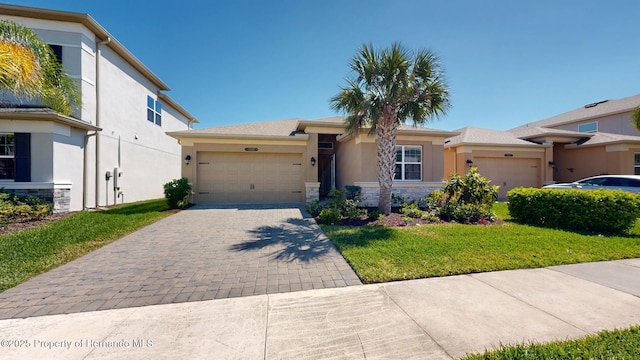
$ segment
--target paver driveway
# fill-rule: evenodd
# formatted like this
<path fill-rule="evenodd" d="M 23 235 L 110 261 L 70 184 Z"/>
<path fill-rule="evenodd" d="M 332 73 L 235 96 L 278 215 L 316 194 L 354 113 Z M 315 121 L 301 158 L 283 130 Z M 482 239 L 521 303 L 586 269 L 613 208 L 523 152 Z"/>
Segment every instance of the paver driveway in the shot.
<path fill-rule="evenodd" d="M 159 221 L 72 262 L 43 274 L 15 287 L 0 293 L 0 319 L 14 318 L 204 300 L 311 289 L 338 287 L 361 284 L 358 278 L 330 241 L 313 221 L 298 205 L 215 206 L 197 206 Z"/>

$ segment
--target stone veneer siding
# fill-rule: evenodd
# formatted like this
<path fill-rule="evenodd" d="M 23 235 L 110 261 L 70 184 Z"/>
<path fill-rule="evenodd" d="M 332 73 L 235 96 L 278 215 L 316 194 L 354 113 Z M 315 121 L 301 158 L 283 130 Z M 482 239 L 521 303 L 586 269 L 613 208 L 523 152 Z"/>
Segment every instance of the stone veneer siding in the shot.
<path fill-rule="evenodd" d="M 397 196 L 403 197 L 407 201 L 416 200 L 424 197 L 436 190 L 441 189 L 444 183 L 442 182 L 405 182 L 407 183 L 394 182 L 392 189 L 392 193 Z M 378 206 L 379 192 L 379 184 L 370 182 L 364 183 L 356 182 L 354 185 L 361 187 L 360 205 L 366 207 L 373 207 Z"/>
<path fill-rule="evenodd" d="M 319 182 L 309 182 L 305 183 L 306 198 L 305 200 L 307 204 L 319 199 L 320 198 L 319 194 L 320 184 Z"/>
<path fill-rule="evenodd" d="M 68 212 L 70 208 L 71 194 L 71 188 L 59 188 L 57 189 L 3 189 L 4 192 L 22 197 L 33 197 L 38 198 L 53 204 L 53 213 Z"/>

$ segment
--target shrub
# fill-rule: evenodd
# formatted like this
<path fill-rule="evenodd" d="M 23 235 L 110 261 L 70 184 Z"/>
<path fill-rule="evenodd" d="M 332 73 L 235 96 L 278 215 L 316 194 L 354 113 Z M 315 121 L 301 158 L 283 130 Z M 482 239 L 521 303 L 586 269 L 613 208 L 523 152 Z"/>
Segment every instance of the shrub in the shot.
<path fill-rule="evenodd" d="M 437 222 L 440 220 L 438 215 L 436 213 L 429 211 L 423 211 L 422 215 L 419 217 L 422 219 L 431 222 Z"/>
<path fill-rule="evenodd" d="M 319 217 L 322 223 L 330 224 L 334 224 L 341 220 L 342 216 L 339 209 L 333 208 L 325 208 L 320 212 Z"/>
<path fill-rule="evenodd" d="M 391 201 L 393 206 L 402 206 L 407 203 L 406 202 L 405 198 L 402 196 L 396 195 L 392 193 L 391 196 Z"/>
<path fill-rule="evenodd" d="M 618 190 L 598 190 L 592 191 L 525 188 L 514 188 L 507 193 L 509 213 L 514 220 L 522 223 L 540 226 L 570 230 L 604 233 L 624 233 L 633 227 L 640 214 L 640 196 Z"/>
<path fill-rule="evenodd" d="M 354 200 L 358 199 L 361 194 L 362 187 L 353 185 L 348 185 L 346 186 L 345 187 L 345 196 L 347 200 Z"/>
<path fill-rule="evenodd" d="M 180 179 L 175 179 L 165 184 L 164 185 L 164 192 L 167 203 L 170 208 L 186 208 L 189 203 L 190 198 L 192 193 L 192 186 L 188 183 L 188 179 L 184 177 Z"/>
<path fill-rule="evenodd" d="M 359 201 L 351 199 L 346 199 L 343 204 L 342 208 L 344 217 L 353 220 L 357 220 L 361 218 L 367 214 L 366 209 L 360 208 L 359 205 Z"/>
<path fill-rule="evenodd" d="M 53 209 L 53 204 L 45 202 L 44 200 L 33 197 L 22 197 L 4 192 L 0 192 L 0 220 L 5 220 L 3 221 L 19 218 L 42 218 L 50 214 Z"/>
<path fill-rule="evenodd" d="M 401 207 L 400 211 L 401 213 L 410 218 L 421 218 L 424 212 L 420 209 L 416 203 L 412 203 L 408 204 L 406 203 Z"/>
<path fill-rule="evenodd" d="M 328 193 L 328 197 L 330 198 L 325 207 L 330 208 L 337 209 L 341 209 L 343 204 L 342 199 L 343 199 L 344 191 L 334 188 Z"/>
<path fill-rule="evenodd" d="M 324 207 L 319 200 L 315 200 L 306 205 L 306 209 L 309 214 L 314 217 L 318 216 L 320 213 L 324 208 Z"/>
<path fill-rule="evenodd" d="M 376 211 L 373 211 L 368 214 L 368 218 L 371 220 L 379 220 L 385 217 L 384 213 L 378 210 L 374 210 Z"/>
<path fill-rule="evenodd" d="M 341 190 L 336 188 L 334 188 L 328 193 L 328 197 L 334 200 L 341 200 L 343 197 L 344 193 L 345 192 Z"/>
<path fill-rule="evenodd" d="M 444 204 L 445 200 L 445 196 L 443 190 L 436 190 L 431 193 L 425 197 L 418 200 L 419 207 L 426 209 L 432 210 L 441 208 Z"/>
<path fill-rule="evenodd" d="M 468 173 L 461 177 L 455 173 L 451 178 L 443 187 L 444 200 L 440 212 L 440 216 L 446 220 L 452 220 L 460 222 L 475 222 L 479 220 L 493 220 L 495 216 L 492 211 L 493 203 L 497 200 L 499 187 L 490 185 L 490 180 L 484 177 L 477 172 L 477 168 L 473 167 Z M 433 197 L 437 200 L 438 193 Z"/>

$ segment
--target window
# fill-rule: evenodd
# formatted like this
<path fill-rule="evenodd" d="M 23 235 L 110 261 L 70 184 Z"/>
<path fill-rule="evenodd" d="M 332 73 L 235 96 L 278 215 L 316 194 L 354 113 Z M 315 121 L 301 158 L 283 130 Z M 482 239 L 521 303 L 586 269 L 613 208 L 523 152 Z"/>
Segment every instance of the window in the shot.
<path fill-rule="evenodd" d="M 55 55 L 57 60 L 59 64 L 62 64 L 62 46 L 58 45 L 53 45 L 49 44 L 49 46 Z"/>
<path fill-rule="evenodd" d="M 12 134 L 0 134 L 0 180 L 11 180 L 15 179 L 15 136 Z"/>
<path fill-rule="evenodd" d="M 161 127 L 161 121 L 162 107 L 160 102 L 154 99 L 150 96 L 148 96 L 147 101 L 147 120 Z"/>
<path fill-rule="evenodd" d="M 396 163 L 394 180 L 403 181 L 420 181 L 422 172 L 422 148 L 419 146 L 407 146 L 401 145 L 396 147 Z"/>
<path fill-rule="evenodd" d="M 640 175 L 640 153 L 635 153 L 634 160 L 634 174 L 636 175 Z"/>
<path fill-rule="evenodd" d="M 597 132 L 598 130 L 598 122 L 590 122 L 592 123 L 579 124 L 578 127 L 578 131 L 581 132 Z"/>

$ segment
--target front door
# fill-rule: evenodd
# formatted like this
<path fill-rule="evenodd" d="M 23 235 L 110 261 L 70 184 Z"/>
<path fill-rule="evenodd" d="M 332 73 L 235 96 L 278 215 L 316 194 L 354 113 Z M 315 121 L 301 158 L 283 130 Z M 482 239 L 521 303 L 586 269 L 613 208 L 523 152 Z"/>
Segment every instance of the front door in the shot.
<path fill-rule="evenodd" d="M 318 162 L 318 178 L 320 182 L 320 191 L 319 189 L 320 196 L 327 196 L 331 189 L 335 187 L 335 154 L 328 155 L 320 154 Z"/>

